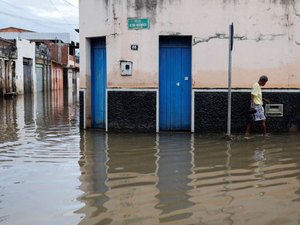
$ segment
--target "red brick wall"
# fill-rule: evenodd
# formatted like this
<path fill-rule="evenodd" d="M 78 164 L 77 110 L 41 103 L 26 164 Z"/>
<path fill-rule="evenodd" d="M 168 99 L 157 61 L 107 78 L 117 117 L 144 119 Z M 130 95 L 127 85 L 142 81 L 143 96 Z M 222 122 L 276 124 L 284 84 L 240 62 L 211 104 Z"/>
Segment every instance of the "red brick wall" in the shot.
<path fill-rule="evenodd" d="M 56 62 L 61 64 L 66 65 L 68 64 L 68 44 L 56 43 L 48 43 L 48 47 L 50 48 L 51 52 L 52 60 Z"/>
<path fill-rule="evenodd" d="M 69 64 L 68 63 L 68 47 L 70 47 L 66 44 L 65 43 L 62 47 L 62 52 L 61 50 L 62 56 L 62 63 L 65 65 Z"/>
<path fill-rule="evenodd" d="M 52 63 L 52 90 L 62 90 L 63 88 L 63 70 L 62 66 L 56 63 Z"/>
<path fill-rule="evenodd" d="M 0 46 L 11 46 L 15 45 L 14 42 L 1 39 L 0 40 Z"/>
<path fill-rule="evenodd" d="M 60 58 L 58 54 L 59 50 L 58 52 L 59 45 L 58 47 L 57 44 L 51 43 L 49 44 L 48 45 L 48 46 L 51 52 L 51 59 L 56 62 L 59 63 L 60 63 L 59 58 Z"/>

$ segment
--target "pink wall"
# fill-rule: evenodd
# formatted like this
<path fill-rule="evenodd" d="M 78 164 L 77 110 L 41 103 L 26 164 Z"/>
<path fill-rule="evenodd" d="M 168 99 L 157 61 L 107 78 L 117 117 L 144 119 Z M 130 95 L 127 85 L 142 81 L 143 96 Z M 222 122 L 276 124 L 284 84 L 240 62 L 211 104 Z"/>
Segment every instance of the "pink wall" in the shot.
<path fill-rule="evenodd" d="M 108 2 L 93 0 L 86 2 L 80 2 L 80 17 L 81 87 L 90 88 L 90 45 L 89 38 L 105 36 L 107 41 L 107 84 L 109 88 L 158 88 L 159 72 L 159 35 L 192 35 L 192 78 L 193 88 L 227 88 L 228 60 L 228 40 L 229 26 L 233 21 L 235 29 L 234 48 L 232 54 L 232 87 L 237 88 L 250 88 L 251 84 L 256 81 L 261 74 L 268 75 L 270 79 L 266 87 L 271 88 L 300 88 L 300 23 L 300 0 L 290 1 L 267 1 L 257 0 L 245 1 L 201 0 L 179 1 L 153 1 L 157 3 L 150 6 L 144 4 L 140 9 L 136 9 L 134 5 L 127 5 L 128 1 Z M 128 30 L 127 18 L 149 18 L 150 28 L 143 30 Z M 125 77 L 120 75 L 120 60 L 133 61 L 133 75 Z M 136 44 L 140 47 L 137 52 L 130 49 L 131 44 Z"/>

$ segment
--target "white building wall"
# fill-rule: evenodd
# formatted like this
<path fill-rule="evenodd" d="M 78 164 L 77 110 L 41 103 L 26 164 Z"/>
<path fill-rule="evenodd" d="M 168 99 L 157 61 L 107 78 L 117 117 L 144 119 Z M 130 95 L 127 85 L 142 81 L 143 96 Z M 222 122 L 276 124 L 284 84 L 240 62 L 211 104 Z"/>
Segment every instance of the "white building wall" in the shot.
<path fill-rule="evenodd" d="M 122 1 L 90 0 L 80 2 L 80 9 L 81 87 L 89 89 L 90 69 L 90 53 L 89 38 L 106 36 L 107 45 L 107 60 L 108 88 L 118 87 L 127 88 L 158 88 L 158 75 L 159 61 L 158 52 L 160 35 L 192 35 L 192 80 L 193 88 L 222 88 L 227 87 L 228 61 L 228 32 L 229 24 L 234 23 L 235 32 L 234 47 L 232 54 L 233 65 L 232 84 L 233 88 L 249 88 L 258 78 L 262 73 L 269 76 L 268 88 L 300 88 L 300 82 L 300 17 L 300 0 L 286 1 L 258 0 L 245 1 L 223 0 L 155 0 L 151 1 L 133 0 Z M 150 29 L 144 30 L 129 30 L 127 26 L 127 18 L 149 18 L 150 24 Z M 120 76 L 120 60 L 128 60 L 133 62 L 133 76 Z M 130 50 L 130 44 L 139 44 L 138 52 Z"/>
<path fill-rule="evenodd" d="M 18 40 L 17 38 L 18 59 L 17 57 L 16 64 L 16 84 L 17 94 L 23 94 L 24 92 L 24 86 L 23 65 L 23 58 L 28 58 L 32 59 L 32 92 L 36 92 L 36 81 L 35 62 L 35 44 L 34 42 L 30 43 L 30 41 L 24 40 Z"/>

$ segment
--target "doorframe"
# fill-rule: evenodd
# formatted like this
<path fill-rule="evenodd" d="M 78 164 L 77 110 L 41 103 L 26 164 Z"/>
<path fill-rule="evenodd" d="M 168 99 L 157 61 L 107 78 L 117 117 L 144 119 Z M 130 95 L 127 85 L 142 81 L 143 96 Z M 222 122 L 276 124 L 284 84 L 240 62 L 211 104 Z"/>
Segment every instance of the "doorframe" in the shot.
<path fill-rule="evenodd" d="M 90 88 L 89 95 L 90 101 L 90 108 L 89 112 L 90 116 L 90 126 L 93 128 L 98 129 L 102 129 L 106 131 L 107 129 L 107 91 L 108 85 L 107 87 L 108 82 L 107 75 L 107 37 L 105 36 L 98 36 L 96 37 L 92 37 L 87 39 L 89 44 L 89 53 L 90 51 L 89 58 L 89 66 L 88 70 L 90 71 L 90 79 L 88 80 Z M 98 128 L 93 127 L 93 117 L 92 119 L 93 113 L 93 103 L 92 98 L 93 100 L 92 94 L 93 90 L 92 89 L 92 71 L 93 73 L 92 64 L 94 59 L 93 54 L 93 41 L 99 39 L 97 40 L 101 39 L 104 40 L 105 44 L 105 67 L 105 86 L 104 95 L 105 93 L 104 102 L 104 108 L 105 106 L 104 113 L 105 113 L 104 118 L 104 124 L 103 128 Z"/>
<path fill-rule="evenodd" d="M 22 58 L 23 74 L 23 93 L 26 94 L 32 94 L 33 92 L 33 84 L 34 86 L 33 77 L 33 60 L 32 58 L 24 57 Z M 25 84 L 27 83 L 24 81 L 28 79 L 26 78 L 25 77 L 25 67 L 30 68 L 30 92 L 26 92 L 28 88 L 27 88 Z"/>
<path fill-rule="evenodd" d="M 160 101 L 160 88 L 159 81 L 160 75 L 159 71 L 160 65 L 160 59 L 159 55 L 160 51 L 160 37 L 190 37 L 191 39 L 190 47 L 191 51 L 191 61 L 190 59 L 191 67 L 191 75 L 190 73 L 191 85 L 190 91 L 191 93 L 191 103 L 190 108 L 191 112 L 190 125 L 190 132 L 194 133 L 194 99 L 193 80 L 193 42 L 192 44 L 193 36 L 191 35 L 159 35 L 158 38 L 158 78 L 157 97 L 157 126 L 156 131 L 158 134 L 161 130 L 160 129 L 159 123 L 160 125 L 160 115 L 159 111 L 160 107 L 159 105 Z"/>

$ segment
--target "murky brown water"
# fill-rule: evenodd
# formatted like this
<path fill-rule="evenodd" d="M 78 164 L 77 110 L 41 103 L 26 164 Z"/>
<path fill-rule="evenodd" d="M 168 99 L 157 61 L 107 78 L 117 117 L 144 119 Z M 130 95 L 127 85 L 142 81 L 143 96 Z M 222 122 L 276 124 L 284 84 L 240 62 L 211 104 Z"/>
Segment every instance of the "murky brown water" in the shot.
<path fill-rule="evenodd" d="M 68 98 L 53 94 L 52 96 L 19 97 L 14 100 L 0 100 L 0 225 L 50 225 L 57 224 L 62 225 L 85 224 L 89 225 L 124 224 L 223 224 L 260 225 L 273 224 L 300 224 L 300 134 L 272 135 L 268 140 L 258 136 L 248 142 L 238 137 L 236 141 L 228 142 L 219 135 L 211 136 L 182 133 L 142 134 L 109 134 L 91 130 L 80 132 L 78 126 L 78 108 L 74 102 L 74 98 Z"/>

